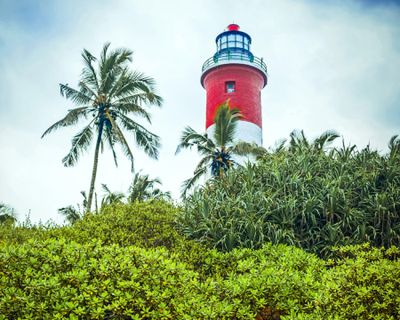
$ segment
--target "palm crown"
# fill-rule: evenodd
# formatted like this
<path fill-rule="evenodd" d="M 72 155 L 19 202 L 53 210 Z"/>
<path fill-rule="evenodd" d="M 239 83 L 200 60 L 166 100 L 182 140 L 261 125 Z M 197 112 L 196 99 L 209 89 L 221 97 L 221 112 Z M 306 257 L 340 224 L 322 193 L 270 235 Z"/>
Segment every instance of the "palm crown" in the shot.
<path fill-rule="evenodd" d="M 131 162 L 133 171 L 133 153 L 124 134 L 123 130 L 133 133 L 137 145 L 141 148 L 151 157 L 157 159 L 160 144 L 158 136 L 150 132 L 143 126 L 128 116 L 132 114 L 142 117 L 150 123 L 151 118 L 144 105 L 149 104 L 161 106 L 162 98 L 154 93 L 155 80 L 139 72 L 130 70 L 128 65 L 132 60 L 132 52 L 127 49 L 118 49 L 110 51 L 108 42 L 103 48 L 100 59 L 96 59 L 90 52 L 84 49 L 82 54 L 84 65 L 78 86 L 79 90 L 71 88 L 68 84 L 60 84 L 60 94 L 74 103 L 77 107 L 68 111 L 66 116 L 52 125 L 43 133 L 42 137 L 59 128 L 75 125 L 80 120 L 86 120 L 87 124 L 80 132 L 73 137 L 70 152 L 62 159 L 64 166 L 71 166 L 75 165 L 83 151 L 87 149 L 95 136 L 96 142 L 93 169 L 87 204 L 88 212 L 91 206 L 97 169 L 99 150 L 103 150 L 105 144 L 109 146 L 112 152 L 116 166 L 117 158 L 114 145 L 120 145 L 125 154 Z M 97 61 L 97 70 L 94 65 Z"/>
<path fill-rule="evenodd" d="M 157 187 L 157 185 L 162 185 L 161 180 L 157 178 L 153 179 L 149 178 L 148 174 L 143 175 L 139 172 L 135 174 L 135 175 L 131 184 L 129 188 L 128 200 L 129 202 L 142 201 L 150 199 L 159 199 L 170 200 L 171 196 L 169 192 L 164 192 Z"/>
<path fill-rule="evenodd" d="M 234 108 L 230 108 L 228 101 L 218 107 L 216 113 L 214 120 L 215 124 L 215 129 L 211 138 L 206 134 L 200 134 L 190 127 L 186 127 L 183 131 L 180 142 L 175 153 L 179 153 L 181 149 L 196 147 L 202 158 L 195 169 L 193 177 L 185 180 L 182 186 L 182 196 L 184 197 L 189 189 L 193 187 L 198 181 L 203 176 L 210 170 L 213 177 L 222 177 L 225 171 L 233 167 L 235 163 L 231 155 L 243 155 L 251 153 L 256 154 L 263 147 L 241 141 L 235 141 L 235 134 L 237 123 L 241 119 L 241 114 L 239 110 Z"/>

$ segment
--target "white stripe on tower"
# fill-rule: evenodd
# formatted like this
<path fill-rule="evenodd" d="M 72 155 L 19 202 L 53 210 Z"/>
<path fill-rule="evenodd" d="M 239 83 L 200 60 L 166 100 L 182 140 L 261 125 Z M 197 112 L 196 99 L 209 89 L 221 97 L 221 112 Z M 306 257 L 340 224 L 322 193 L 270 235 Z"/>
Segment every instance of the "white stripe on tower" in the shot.
<path fill-rule="evenodd" d="M 234 141 L 244 141 L 250 143 L 255 143 L 260 146 L 262 146 L 262 129 L 257 125 L 247 121 L 238 121 L 236 129 L 235 137 Z M 208 127 L 207 132 L 208 136 L 212 138 L 213 140 L 215 128 L 215 124 L 212 124 L 212 125 Z"/>

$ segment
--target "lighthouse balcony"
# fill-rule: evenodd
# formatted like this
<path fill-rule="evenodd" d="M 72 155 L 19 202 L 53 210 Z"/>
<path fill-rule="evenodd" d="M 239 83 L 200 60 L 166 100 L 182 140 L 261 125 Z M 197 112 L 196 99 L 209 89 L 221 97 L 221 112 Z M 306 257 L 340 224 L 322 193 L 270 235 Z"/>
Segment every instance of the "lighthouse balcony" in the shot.
<path fill-rule="evenodd" d="M 242 64 L 251 66 L 261 71 L 266 78 L 267 76 L 267 67 L 265 63 L 262 58 L 255 57 L 253 54 L 247 54 L 240 52 L 226 52 L 222 53 L 218 53 L 211 57 L 205 61 L 202 67 L 202 71 L 203 75 L 209 70 L 218 66 L 228 64 Z"/>

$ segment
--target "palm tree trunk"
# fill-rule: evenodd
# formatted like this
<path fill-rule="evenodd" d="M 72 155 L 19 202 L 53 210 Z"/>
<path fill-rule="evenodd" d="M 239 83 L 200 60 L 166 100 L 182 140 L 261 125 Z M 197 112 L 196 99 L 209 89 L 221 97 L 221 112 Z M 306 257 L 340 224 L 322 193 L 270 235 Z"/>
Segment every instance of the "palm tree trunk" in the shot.
<path fill-rule="evenodd" d="M 100 147 L 102 134 L 104 123 L 104 122 L 100 120 L 99 129 L 98 135 L 96 143 L 94 158 L 91 181 L 90 186 L 86 211 L 90 213 L 91 207 L 91 205 L 93 197 L 95 182 L 97 171 L 98 162 L 98 158 Z"/>

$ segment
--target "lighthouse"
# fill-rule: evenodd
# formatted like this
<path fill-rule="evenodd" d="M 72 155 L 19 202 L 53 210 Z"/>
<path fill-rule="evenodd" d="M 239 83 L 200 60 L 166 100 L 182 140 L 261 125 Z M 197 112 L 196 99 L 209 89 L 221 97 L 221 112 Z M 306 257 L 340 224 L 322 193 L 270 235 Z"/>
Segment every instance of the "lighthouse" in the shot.
<path fill-rule="evenodd" d="M 262 146 L 262 121 L 261 98 L 261 90 L 267 85 L 267 67 L 263 60 L 253 55 L 250 49 L 252 41 L 251 37 L 247 33 L 240 31 L 238 24 L 230 24 L 225 31 L 219 34 L 216 38 L 216 53 L 204 62 L 202 69 L 201 83 L 206 92 L 206 130 L 209 136 L 212 136 L 215 127 L 214 120 L 217 107 L 229 100 L 230 108 L 236 108 L 240 110 L 242 116 L 237 126 L 236 133 L 236 140 L 240 140 Z"/>

